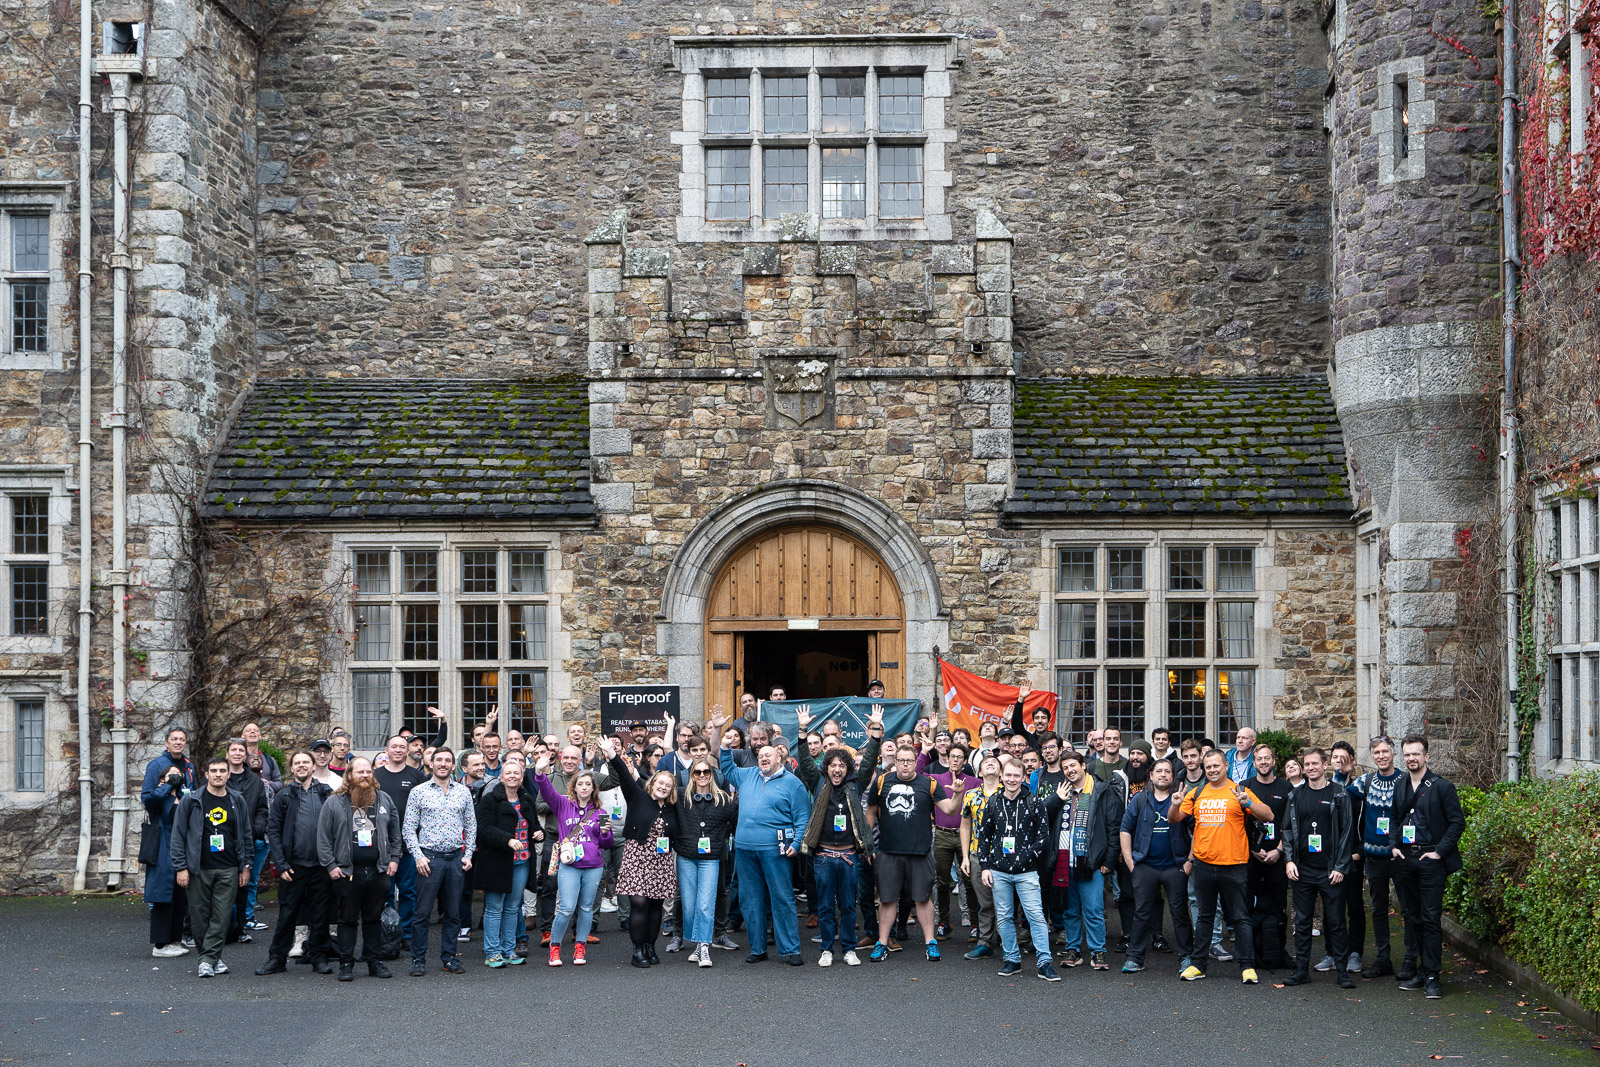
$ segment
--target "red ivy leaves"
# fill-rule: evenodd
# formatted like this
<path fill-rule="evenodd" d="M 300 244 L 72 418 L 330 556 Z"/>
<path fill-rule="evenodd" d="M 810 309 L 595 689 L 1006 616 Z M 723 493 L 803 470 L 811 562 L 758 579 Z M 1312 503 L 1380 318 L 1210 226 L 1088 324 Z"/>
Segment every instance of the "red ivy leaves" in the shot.
<path fill-rule="evenodd" d="M 1548 64 L 1542 59 L 1545 42 L 1558 38 L 1567 26 L 1551 24 L 1555 15 L 1542 0 L 1528 0 L 1523 9 L 1528 30 L 1522 38 L 1539 51 L 1532 65 L 1532 85 L 1524 97 L 1519 157 L 1523 205 L 1524 255 L 1527 267 L 1535 269 L 1552 257 L 1578 253 L 1591 262 L 1600 258 L 1600 171 L 1596 162 L 1600 147 L 1600 94 L 1593 93 L 1585 120 L 1586 152 L 1575 158 L 1570 151 L 1569 68 L 1564 64 Z M 1587 0 L 1573 23 L 1600 28 L 1600 0 Z M 1600 88 L 1600 49 L 1586 47 L 1589 84 Z M 1551 123 L 1557 123 L 1560 133 L 1556 146 L 1551 144 Z"/>

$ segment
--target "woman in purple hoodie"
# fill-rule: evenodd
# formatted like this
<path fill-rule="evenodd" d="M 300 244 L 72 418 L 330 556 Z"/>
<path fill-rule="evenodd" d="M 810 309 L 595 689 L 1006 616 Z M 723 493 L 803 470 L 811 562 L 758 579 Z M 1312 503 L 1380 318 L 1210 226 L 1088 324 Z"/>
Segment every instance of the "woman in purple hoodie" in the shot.
<path fill-rule="evenodd" d="M 551 930 L 549 967 L 561 966 L 560 948 L 573 913 L 578 914 L 573 961 L 574 965 L 585 965 L 587 940 L 593 924 L 594 901 L 603 871 L 606 852 L 613 844 L 609 818 L 600 804 L 594 778 L 589 770 L 580 770 L 569 780 L 565 794 L 558 792 L 548 775 L 550 765 L 547 757 L 541 757 L 535 769 L 535 783 L 545 801 L 553 811 L 560 836 L 552 860 L 557 866 L 557 904 Z"/>

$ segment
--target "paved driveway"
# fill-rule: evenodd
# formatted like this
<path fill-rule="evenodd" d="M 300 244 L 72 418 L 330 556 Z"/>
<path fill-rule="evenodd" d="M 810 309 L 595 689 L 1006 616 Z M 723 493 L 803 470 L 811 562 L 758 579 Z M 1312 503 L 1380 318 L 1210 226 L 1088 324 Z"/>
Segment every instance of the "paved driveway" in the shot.
<path fill-rule="evenodd" d="M 1031 974 L 1002 980 L 990 961 L 928 963 L 908 950 L 884 964 L 821 971 L 808 944 L 809 966 L 745 965 L 742 953 L 717 952 L 715 968 L 703 972 L 674 955 L 647 972 L 628 967 L 628 941 L 607 921 L 588 967 L 551 970 L 537 963 L 496 972 L 483 968 L 478 941 L 462 946 L 467 974 L 367 979 L 343 985 L 294 965 L 288 974 L 257 979 L 251 972 L 265 958 L 264 944 L 230 946 L 224 955 L 234 973 L 208 981 L 193 977 L 194 957 L 159 961 L 148 956 L 144 907 L 137 898 L 0 900 L 0 1064 L 173 1064 L 226 1063 L 480 1067 L 534 1065 L 883 1065 L 1092 1064 L 1098 1067 L 1167 1064 L 1264 1067 L 1308 1064 L 1379 1065 L 1600 1063 L 1595 1039 L 1459 956 L 1450 960 L 1446 999 L 1434 1002 L 1400 991 L 1388 977 L 1341 992 L 1325 974 L 1310 988 L 1243 987 L 1233 965 L 1219 965 L 1203 983 L 1177 981 L 1171 956 L 1151 956 L 1159 967 L 1131 977 L 1079 968 L 1051 986 Z"/>

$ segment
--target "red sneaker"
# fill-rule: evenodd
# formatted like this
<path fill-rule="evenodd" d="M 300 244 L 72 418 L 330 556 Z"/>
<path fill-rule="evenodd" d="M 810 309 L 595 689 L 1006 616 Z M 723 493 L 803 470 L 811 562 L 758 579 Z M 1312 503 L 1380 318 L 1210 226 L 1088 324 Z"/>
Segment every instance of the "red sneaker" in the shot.
<path fill-rule="evenodd" d="M 573 965 L 584 965 L 586 962 L 586 945 L 580 943 L 574 947 Z"/>
<path fill-rule="evenodd" d="M 550 949 L 548 964 L 551 967 L 561 967 L 562 963 L 559 946 L 551 946 Z"/>

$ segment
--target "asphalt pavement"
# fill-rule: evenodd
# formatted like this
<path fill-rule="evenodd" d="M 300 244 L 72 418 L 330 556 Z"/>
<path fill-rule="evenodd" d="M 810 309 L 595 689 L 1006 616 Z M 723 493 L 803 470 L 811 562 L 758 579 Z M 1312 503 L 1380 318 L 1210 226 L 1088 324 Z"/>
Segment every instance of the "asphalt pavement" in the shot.
<path fill-rule="evenodd" d="M 1242 986 L 1234 964 L 1213 965 L 1211 978 L 1191 984 L 1177 980 L 1174 957 L 1150 954 L 1151 969 L 1133 976 L 1078 968 L 1053 985 L 1037 980 L 1030 965 L 1012 979 L 996 976 L 996 961 L 963 961 L 964 940 L 950 941 L 946 960 L 931 964 L 912 948 L 879 965 L 816 967 L 817 946 L 806 944 L 806 967 L 743 963 L 744 952 L 715 952 L 716 966 L 703 971 L 676 954 L 644 972 L 628 965 L 630 943 L 608 915 L 587 967 L 548 968 L 537 958 L 520 968 L 485 969 L 478 939 L 460 946 L 467 973 L 456 977 L 439 971 L 436 948 L 426 976 L 374 979 L 358 964 L 356 981 L 345 985 L 292 964 L 288 974 L 256 978 L 266 944 L 230 945 L 223 955 L 233 973 L 204 981 L 194 975 L 195 957 L 151 959 L 144 906 L 136 897 L 0 899 L 0 1064 L 285 1064 L 483 1067 L 554 1064 L 761 1067 L 834 1065 L 1035 1064 L 1048 1060 L 1106 1067 L 1176 1063 L 1226 1067 L 1326 1064 L 1409 1065 L 1600 1064 L 1597 1039 L 1471 962 L 1447 952 L 1446 998 L 1430 1002 L 1383 977 L 1343 992 L 1324 974 L 1311 987 L 1277 988 L 1285 973 L 1264 973 L 1260 987 Z M 261 918 L 275 924 L 277 910 L 268 902 Z"/>

